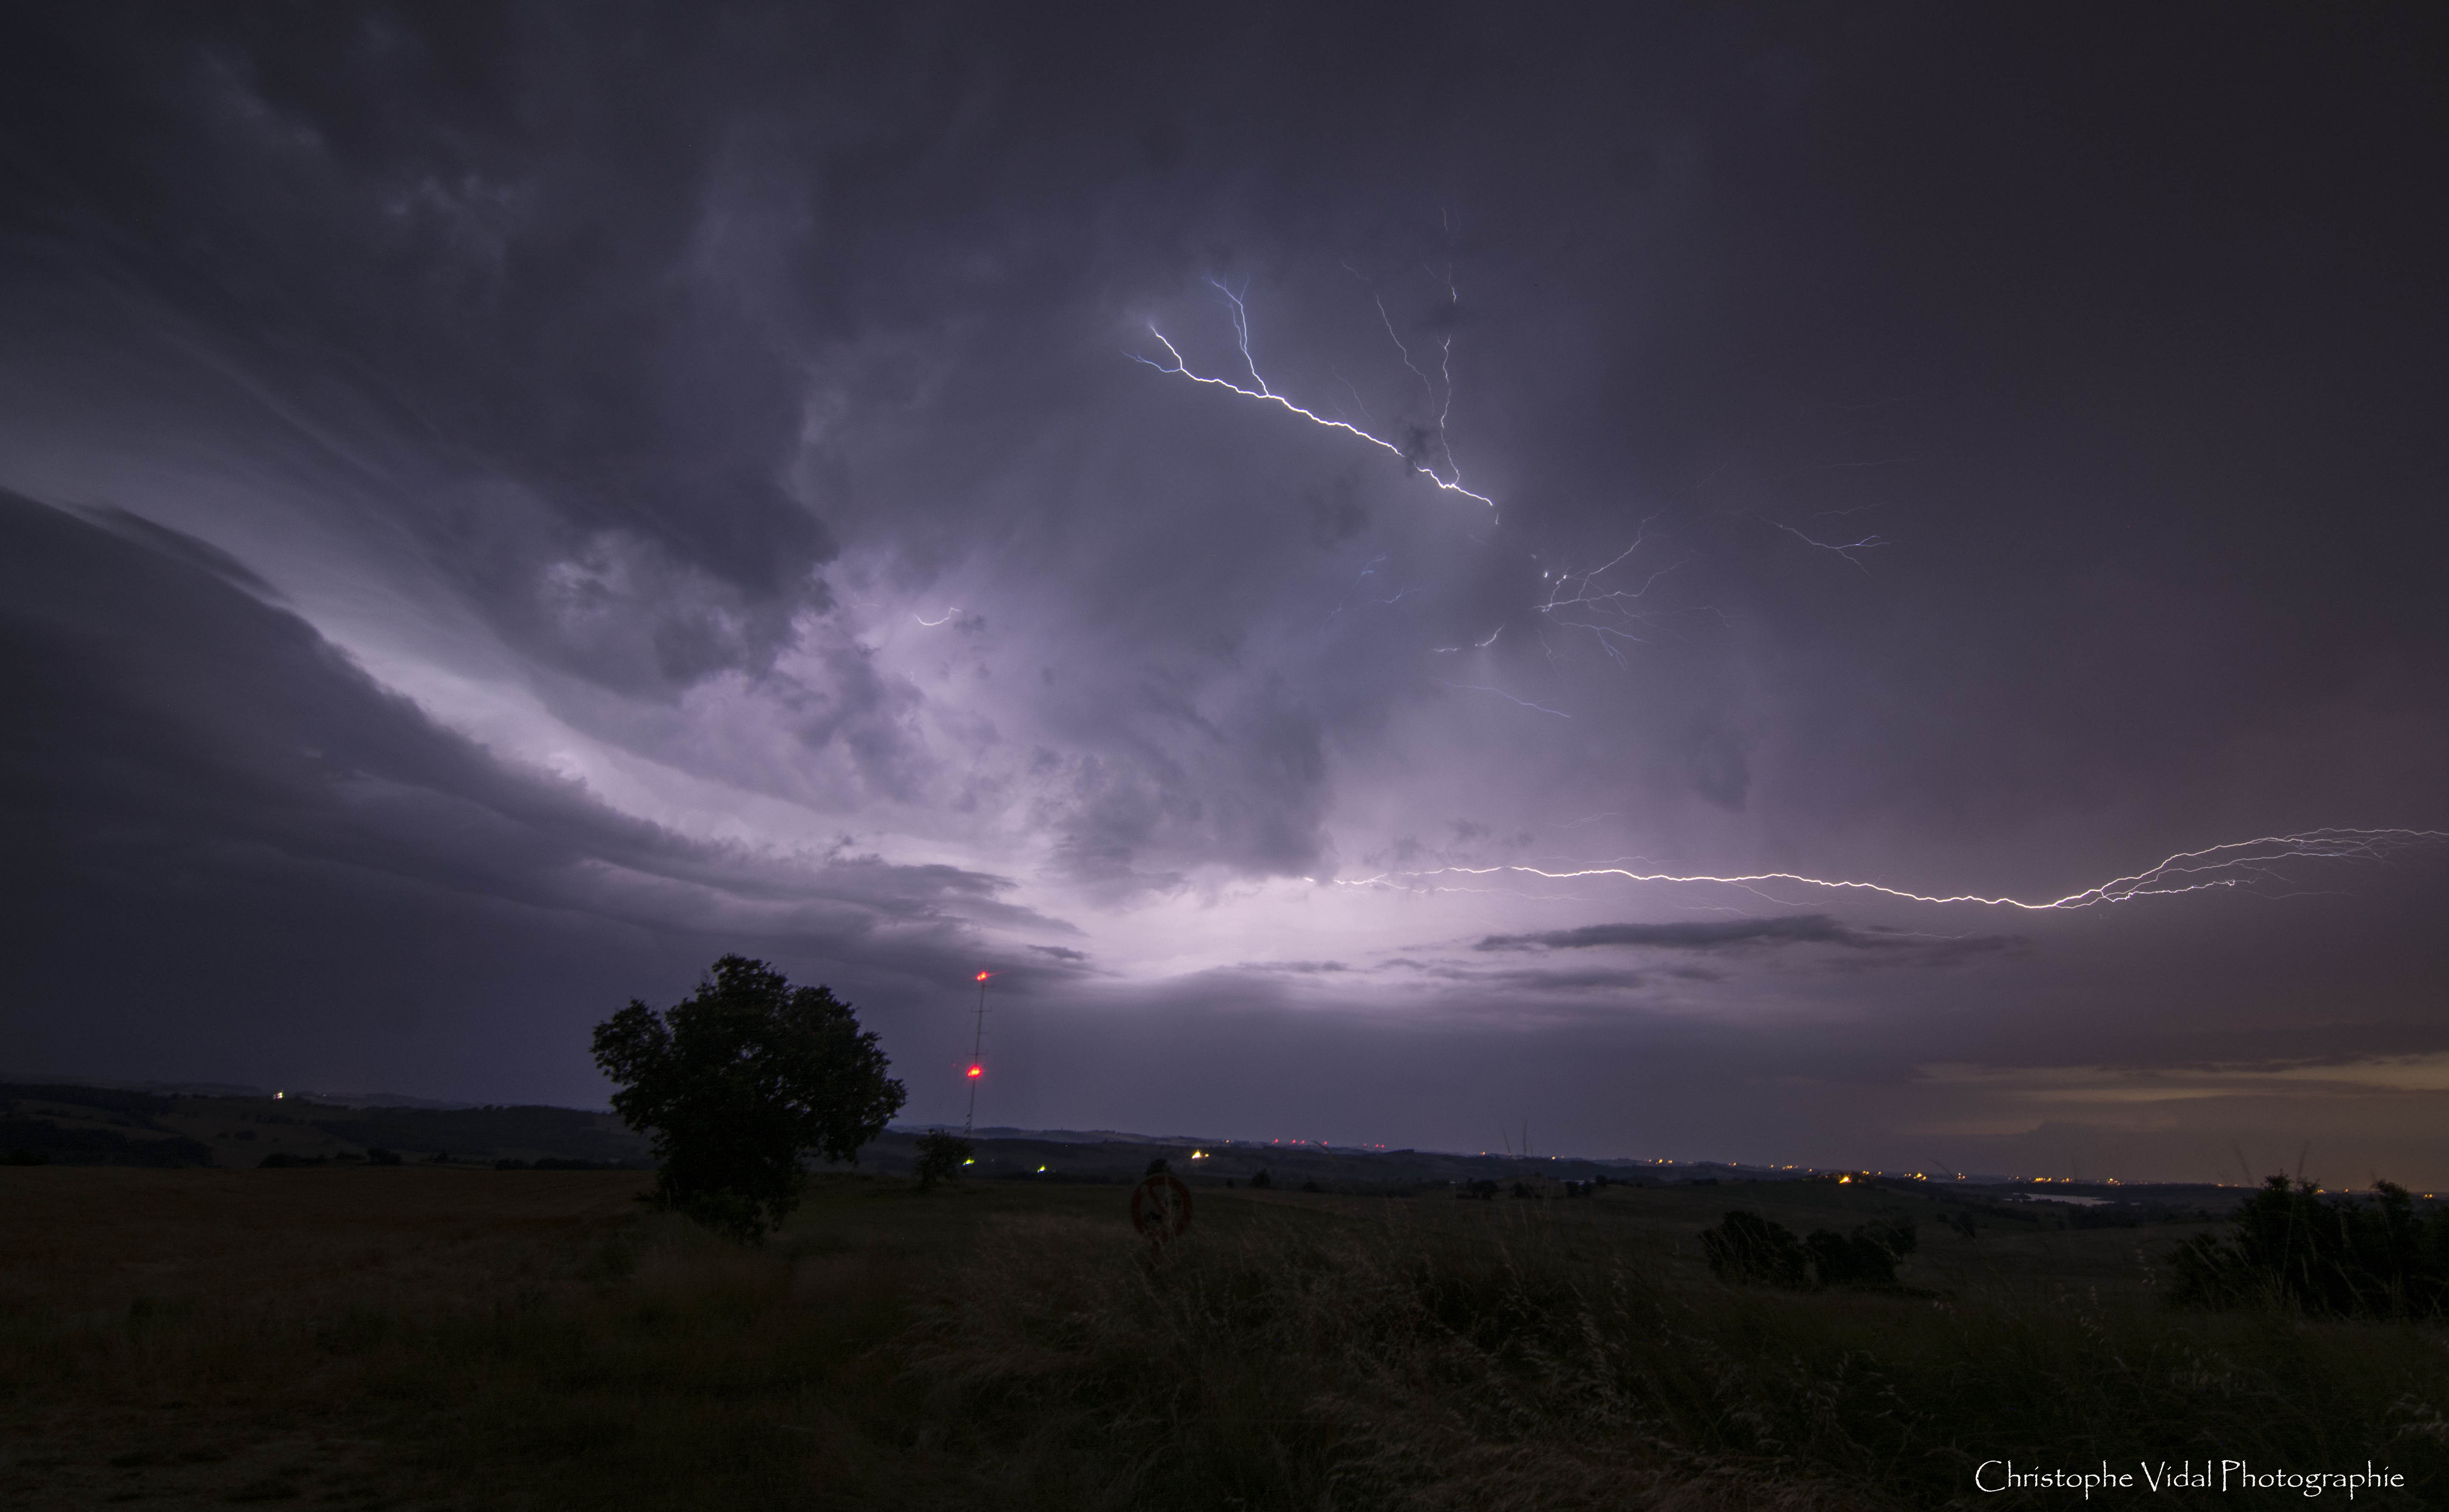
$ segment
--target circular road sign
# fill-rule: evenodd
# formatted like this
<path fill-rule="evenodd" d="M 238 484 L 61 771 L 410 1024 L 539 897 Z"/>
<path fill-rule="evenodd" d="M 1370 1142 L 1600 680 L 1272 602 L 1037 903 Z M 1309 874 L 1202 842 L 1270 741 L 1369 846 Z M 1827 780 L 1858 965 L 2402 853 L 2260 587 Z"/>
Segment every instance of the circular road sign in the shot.
<path fill-rule="evenodd" d="M 1132 1192 L 1129 1209 L 1132 1227 L 1150 1241 L 1161 1241 L 1177 1237 L 1186 1230 L 1192 1218 L 1192 1202 L 1189 1189 L 1171 1173 L 1160 1172 L 1147 1176 Z"/>

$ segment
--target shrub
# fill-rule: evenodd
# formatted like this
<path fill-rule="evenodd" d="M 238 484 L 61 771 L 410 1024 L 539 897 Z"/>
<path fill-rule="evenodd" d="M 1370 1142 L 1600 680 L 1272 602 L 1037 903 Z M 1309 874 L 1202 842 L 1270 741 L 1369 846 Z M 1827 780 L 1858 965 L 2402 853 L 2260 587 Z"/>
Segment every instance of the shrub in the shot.
<path fill-rule="evenodd" d="M 1913 1247 L 1913 1231 L 1903 1227 L 1903 1240 L 1898 1240 L 1898 1225 L 1867 1223 L 1850 1233 L 1818 1230 L 1802 1244 L 1812 1255 L 1812 1276 L 1824 1287 L 1892 1287 L 1896 1282 L 1896 1265 Z"/>
<path fill-rule="evenodd" d="M 2318 1185 L 2274 1175 L 2237 1210 L 2229 1237 L 2195 1236 L 2169 1258 L 2177 1275 L 2172 1299 L 2179 1306 L 2222 1307 L 2268 1302 L 2318 1316 L 2438 1316 L 2449 1310 L 2449 1207 L 2419 1216 L 2407 1191 L 2389 1182 L 2376 1183 L 2376 1197 L 2366 1201 L 2324 1199 Z"/>
<path fill-rule="evenodd" d="M 1733 1211 L 1726 1213 L 1718 1227 L 1702 1233 L 1703 1247 L 1711 1271 L 1722 1279 L 1735 1283 L 1777 1286 L 1800 1289 L 1807 1285 L 1808 1254 L 1796 1236 L 1783 1226 L 1750 1212 Z"/>
<path fill-rule="evenodd" d="M 1813 1287 L 1893 1287 L 1897 1263 L 1918 1248 L 1918 1231 L 1909 1221 L 1875 1221 L 1844 1233 L 1821 1229 L 1801 1240 L 1782 1226 L 1746 1211 L 1728 1212 L 1718 1228 L 1703 1232 L 1704 1250 L 1713 1273 L 1729 1282 L 1803 1289 Z"/>

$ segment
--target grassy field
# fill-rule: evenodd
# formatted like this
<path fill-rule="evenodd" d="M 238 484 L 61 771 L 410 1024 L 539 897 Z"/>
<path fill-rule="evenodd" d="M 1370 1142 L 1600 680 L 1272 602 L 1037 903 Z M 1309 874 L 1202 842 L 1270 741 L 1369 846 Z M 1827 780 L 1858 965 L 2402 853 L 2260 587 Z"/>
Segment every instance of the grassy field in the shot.
<path fill-rule="evenodd" d="M 2075 1469 L 2212 1458 L 2301 1471 L 2390 1464 L 2416 1488 L 2356 1504 L 2439 1506 L 2449 1490 L 2449 1337 L 2440 1328 L 2168 1311 L 2160 1256 L 2198 1227 L 1948 1232 L 1935 1196 L 1805 1183 L 1606 1190 L 1597 1199 L 1484 1202 L 1201 1189 L 1192 1233 L 1159 1257 L 1128 1232 L 1123 1187 L 986 1181 L 922 1195 L 899 1178 L 821 1176 L 783 1234 L 759 1250 L 724 1245 L 633 1200 L 648 1178 L 630 1174 L 407 1168 L 285 1170 L 0 1169 L 0 1504 L 36 1508 L 272 1504 L 386 1507 L 1434 1508 L 2066 1506 L 2073 1492 L 1977 1493 L 1972 1472 L 1984 1459 Z M 1899 1292 L 1803 1295 L 1722 1288 L 1699 1263 L 1699 1230 L 1739 1206 L 1802 1230 L 1893 1214 L 1925 1220 Z M 2154 1494 L 2151 1506 L 2301 1503 L 2301 1492 Z"/>

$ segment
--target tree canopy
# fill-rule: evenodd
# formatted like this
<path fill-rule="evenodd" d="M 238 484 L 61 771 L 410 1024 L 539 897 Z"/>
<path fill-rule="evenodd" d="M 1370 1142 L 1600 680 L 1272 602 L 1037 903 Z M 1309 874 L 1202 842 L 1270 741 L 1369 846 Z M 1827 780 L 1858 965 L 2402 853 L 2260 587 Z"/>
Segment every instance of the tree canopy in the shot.
<path fill-rule="evenodd" d="M 852 1009 L 824 987 L 796 987 L 762 961 L 726 954 L 689 998 L 659 1014 L 637 998 L 596 1028 L 592 1041 L 595 1062 L 619 1088 L 611 1105 L 629 1126 L 648 1134 L 659 1164 L 657 1199 L 718 1230 L 752 1240 L 781 1220 L 797 1205 L 801 1159 L 810 1153 L 855 1164 L 858 1150 L 880 1134 L 906 1098 L 872 1032 L 861 1032 Z"/>

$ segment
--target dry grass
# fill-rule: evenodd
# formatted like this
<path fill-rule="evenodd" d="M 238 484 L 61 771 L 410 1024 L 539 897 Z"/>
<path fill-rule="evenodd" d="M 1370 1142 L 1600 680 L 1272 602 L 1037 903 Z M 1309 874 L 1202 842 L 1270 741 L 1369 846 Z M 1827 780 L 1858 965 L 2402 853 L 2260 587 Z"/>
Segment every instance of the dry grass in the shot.
<path fill-rule="evenodd" d="M 1632 1193 L 1597 1203 L 1475 1204 L 1205 1193 L 1190 1240 L 1155 1260 L 1121 1226 L 1119 1188 L 990 1185 L 917 1198 L 903 1182 L 826 1177 L 781 1238 L 756 1251 L 721 1243 L 629 1200 L 646 1183 L 630 1174 L 442 1171 L 146 1172 L 53 1169 L 0 1172 L 0 1502 L 31 1507 L 224 1506 L 234 1500 L 388 1507 L 1832 1508 L 2019 1504 L 1970 1495 L 1970 1465 L 1993 1455 L 2053 1464 L 2214 1454 L 2306 1468 L 2387 1461 L 2439 1488 L 2449 1472 L 2449 1349 L 2439 1328 L 2169 1313 L 2153 1301 L 2131 1235 L 2066 1235 L 1930 1249 L 1918 1275 L 1935 1294 L 1791 1296 L 1720 1289 L 1684 1252 L 1717 1197 Z"/>
<path fill-rule="evenodd" d="M 940 1392 L 930 1417 L 962 1425 L 977 1458 L 1001 1469 L 993 1504 L 1047 1507 L 1831 1508 L 1969 1505 L 1974 1466 L 1993 1456 L 2054 1466 L 2212 1456 L 2311 1469 L 2390 1462 L 2437 1490 L 2449 1467 L 2439 1426 L 2449 1382 L 2449 1339 L 2434 1328 L 2309 1324 L 2269 1316 L 2171 1314 L 2137 1289 L 2103 1298 L 2096 1289 L 1959 1289 L 1953 1294 L 1791 1294 L 1726 1290 L 1655 1250 L 1593 1245 L 1586 1212 L 1387 1204 L 1368 1222 L 1280 1221 L 1205 1242 L 1157 1264 L 1101 1227 L 1023 1219 L 992 1230 L 963 1285 L 931 1312 L 914 1360 Z"/>

